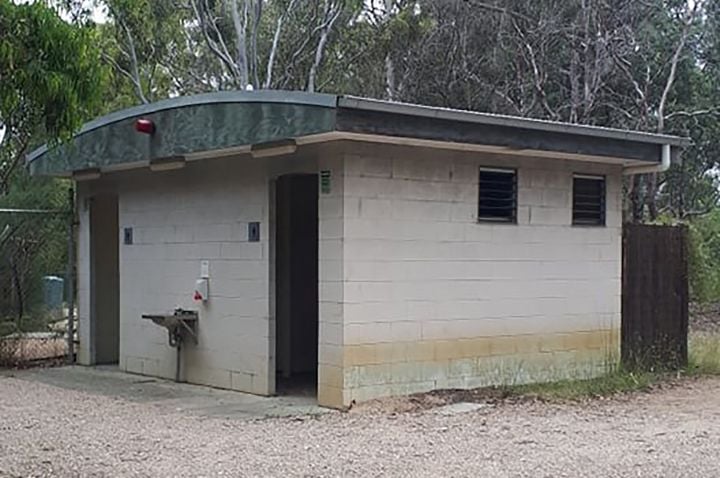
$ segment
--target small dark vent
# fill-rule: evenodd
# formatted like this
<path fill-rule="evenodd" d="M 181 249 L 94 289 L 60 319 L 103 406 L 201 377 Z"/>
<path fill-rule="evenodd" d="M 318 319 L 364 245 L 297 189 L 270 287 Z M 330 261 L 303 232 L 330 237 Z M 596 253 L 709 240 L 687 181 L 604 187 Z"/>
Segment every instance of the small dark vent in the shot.
<path fill-rule="evenodd" d="M 605 226 L 605 213 L 606 209 L 605 202 L 606 197 L 605 188 L 605 178 L 601 176 L 593 176 L 575 175 L 573 181 L 573 225 Z"/>
<path fill-rule="evenodd" d="M 479 176 L 479 208 L 478 217 L 479 221 L 498 222 L 507 222 L 512 223 L 516 222 L 517 196 L 516 170 L 481 168 Z"/>

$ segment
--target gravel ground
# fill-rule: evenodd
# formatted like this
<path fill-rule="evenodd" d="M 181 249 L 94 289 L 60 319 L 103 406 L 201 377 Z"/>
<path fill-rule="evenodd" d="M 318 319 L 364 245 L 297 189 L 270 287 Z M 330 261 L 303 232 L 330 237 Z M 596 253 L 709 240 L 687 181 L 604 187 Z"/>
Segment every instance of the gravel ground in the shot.
<path fill-rule="evenodd" d="M 334 413 L 321 416 L 248 420 L 192 416 L 156 403 L 141 403 L 120 398 L 58 388 L 49 384 L 0 376 L 0 476 L 365 476 L 467 476 L 598 477 L 603 476 L 716 477 L 720 469 L 720 379 L 690 381 L 650 393 L 578 404 L 505 403 L 449 416 L 437 409 L 391 413 L 397 402 L 363 407 L 348 413 Z"/>

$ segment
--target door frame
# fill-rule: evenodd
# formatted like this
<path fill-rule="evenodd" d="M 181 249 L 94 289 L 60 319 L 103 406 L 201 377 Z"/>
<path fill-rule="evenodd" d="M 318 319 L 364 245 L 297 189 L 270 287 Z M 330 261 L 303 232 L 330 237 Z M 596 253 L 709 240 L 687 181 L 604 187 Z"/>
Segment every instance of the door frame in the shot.
<path fill-rule="evenodd" d="M 308 176 L 316 178 L 316 187 L 319 187 L 319 180 L 317 172 L 293 172 L 280 174 L 271 180 L 270 189 L 270 236 L 269 247 L 270 269 L 270 282 L 271 350 L 269 367 L 270 377 L 270 393 L 275 394 L 277 390 L 277 379 L 279 375 L 278 368 L 280 356 L 278 352 L 280 346 L 279 333 L 280 319 L 279 315 L 280 309 L 279 304 L 280 298 L 278 275 L 278 256 L 279 238 L 278 229 L 280 225 L 280 201 L 279 184 L 282 178 L 289 178 L 301 176 Z M 320 338 L 319 330 L 320 326 L 320 299 L 319 295 L 320 281 L 319 259 L 320 249 L 319 241 L 320 237 L 320 197 L 319 190 L 316 194 L 316 225 L 317 229 L 316 238 L 316 281 L 317 291 L 316 298 L 317 329 L 315 337 L 317 352 L 314 361 L 316 378 L 319 372 Z M 291 346 L 289 350 L 288 365 L 292 365 Z M 319 386 L 316 379 L 315 387 Z"/>

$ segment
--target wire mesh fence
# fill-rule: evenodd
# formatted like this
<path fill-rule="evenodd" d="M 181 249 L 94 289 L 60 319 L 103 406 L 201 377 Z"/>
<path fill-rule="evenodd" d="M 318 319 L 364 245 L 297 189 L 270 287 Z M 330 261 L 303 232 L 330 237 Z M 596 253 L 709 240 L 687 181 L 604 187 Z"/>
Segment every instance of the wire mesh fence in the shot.
<path fill-rule="evenodd" d="M 67 261 L 67 215 L 61 212 L 33 210 L 12 210 L 2 209 L 0 213 L 0 367 L 24 367 L 44 361 L 64 360 L 68 349 L 67 330 L 68 306 L 64 268 Z"/>

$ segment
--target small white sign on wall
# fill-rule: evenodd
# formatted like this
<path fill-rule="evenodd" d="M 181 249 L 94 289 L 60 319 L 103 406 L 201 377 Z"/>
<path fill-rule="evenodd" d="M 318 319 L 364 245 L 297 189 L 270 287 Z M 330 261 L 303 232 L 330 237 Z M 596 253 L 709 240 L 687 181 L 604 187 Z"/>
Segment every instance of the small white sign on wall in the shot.
<path fill-rule="evenodd" d="M 207 279 L 209 278 L 209 261 L 205 260 L 201 261 L 201 267 L 200 278 Z"/>

